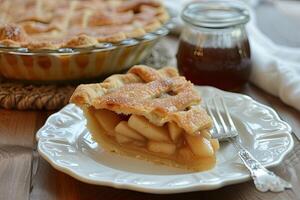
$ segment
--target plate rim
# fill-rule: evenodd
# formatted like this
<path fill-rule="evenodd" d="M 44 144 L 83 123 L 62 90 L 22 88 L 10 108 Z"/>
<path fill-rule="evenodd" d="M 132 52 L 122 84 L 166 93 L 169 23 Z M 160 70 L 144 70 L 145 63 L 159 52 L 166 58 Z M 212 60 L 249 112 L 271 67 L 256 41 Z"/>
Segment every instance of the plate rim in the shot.
<path fill-rule="evenodd" d="M 91 178 L 87 178 L 78 174 L 73 170 L 65 166 L 59 165 L 55 160 L 51 159 L 49 155 L 40 148 L 41 141 L 46 140 L 39 137 L 39 132 L 46 126 L 48 121 L 52 118 L 60 114 L 60 111 L 66 107 L 73 104 L 67 104 L 66 106 L 57 112 L 49 116 L 44 125 L 37 131 L 36 135 L 36 139 L 38 143 L 37 148 L 39 153 L 51 166 L 60 171 L 71 176 L 76 179 L 85 183 L 96 185 L 107 186 L 119 189 L 126 189 L 140 192 L 158 194 L 170 194 L 187 192 L 196 191 L 205 191 L 218 189 L 225 186 L 230 185 L 241 183 L 250 180 L 250 174 L 244 174 L 239 176 L 239 178 L 230 178 L 222 179 L 209 183 L 204 184 L 202 183 L 183 186 L 170 188 L 171 187 L 160 188 L 151 186 L 134 184 L 130 183 L 123 183 L 111 181 L 107 181 L 99 179 L 95 180 Z M 292 150 L 294 146 L 294 141 L 292 135 L 292 129 L 290 125 L 286 122 L 282 120 L 278 114 L 273 108 L 263 104 L 255 100 L 251 97 L 247 95 L 239 93 L 230 92 L 221 90 L 217 88 L 209 86 L 195 86 L 196 88 L 212 90 L 216 90 L 222 93 L 232 95 L 238 95 L 250 100 L 254 103 L 270 111 L 275 119 L 286 125 L 286 129 L 284 131 L 290 142 L 288 147 L 278 158 L 278 159 L 264 166 L 270 168 L 279 165 L 283 160 Z M 150 175 L 153 176 L 165 176 L 163 175 Z M 184 174 L 180 175 L 175 176 L 187 176 Z"/>

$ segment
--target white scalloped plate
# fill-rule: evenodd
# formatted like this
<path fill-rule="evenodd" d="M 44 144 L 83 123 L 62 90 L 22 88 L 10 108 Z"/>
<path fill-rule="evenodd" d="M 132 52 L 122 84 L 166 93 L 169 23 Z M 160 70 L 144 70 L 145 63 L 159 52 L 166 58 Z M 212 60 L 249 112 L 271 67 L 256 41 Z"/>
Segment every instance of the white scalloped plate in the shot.
<path fill-rule="evenodd" d="M 243 182 L 249 179 L 249 173 L 241 163 L 233 147 L 227 143 L 222 143 L 221 148 L 217 156 L 217 164 L 215 168 L 209 171 L 201 172 L 191 172 L 183 170 L 150 163 L 132 158 L 124 157 L 104 151 L 97 143 L 92 140 L 90 134 L 85 127 L 86 121 L 81 110 L 73 104 L 69 104 L 57 113 L 50 116 L 43 127 L 37 132 L 38 148 L 39 153 L 55 168 L 83 182 L 151 193 L 175 193 L 204 190 L 210 190 L 219 188 L 223 186 Z M 242 143 L 253 153 L 258 160 L 268 167 L 277 165 L 282 161 L 284 157 L 293 147 L 293 140 L 291 136 L 291 129 L 289 125 L 281 120 L 273 109 L 259 103 L 247 96 L 235 93 L 226 92 L 210 87 L 197 87 L 203 98 L 210 98 L 218 94 L 223 95 L 233 117 L 239 131 Z"/>

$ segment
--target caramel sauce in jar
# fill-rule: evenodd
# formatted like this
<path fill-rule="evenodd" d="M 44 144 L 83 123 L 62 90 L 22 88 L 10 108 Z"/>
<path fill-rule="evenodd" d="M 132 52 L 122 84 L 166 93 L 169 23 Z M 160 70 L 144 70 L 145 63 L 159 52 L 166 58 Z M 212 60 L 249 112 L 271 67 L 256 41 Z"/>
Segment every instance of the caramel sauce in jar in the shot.
<path fill-rule="evenodd" d="M 179 45 L 177 56 L 177 64 L 180 74 L 184 75 L 186 78 L 195 84 L 200 85 L 210 85 L 221 89 L 228 90 L 235 90 L 243 86 L 248 80 L 250 75 L 251 69 L 250 54 L 250 50 L 248 41 L 243 41 L 242 44 L 243 49 L 242 50 L 238 46 L 227 48 L 216 48 L 208 47 L 200 48 L 196 46 L 185 41 L 181 41 Z M 241 55 L 240 51 L 244 51 Z"/>
<path fill-rule="evenodd" d="M 242 6 L 228 3 L 224 4 L 214 2 L 190 3 L 183 11 L 182 17 L 185 22 L 185 26 L 181 34 L 177 55 L 177 66 L 181 75 L 183 75 L 189 80 L 195 84 L 200 85 L 208 85 L 227 90 L 237 90 L 245 85 L 248 81 L 251 71 L 250 48 L 244 24 L 250 19 Z"/>

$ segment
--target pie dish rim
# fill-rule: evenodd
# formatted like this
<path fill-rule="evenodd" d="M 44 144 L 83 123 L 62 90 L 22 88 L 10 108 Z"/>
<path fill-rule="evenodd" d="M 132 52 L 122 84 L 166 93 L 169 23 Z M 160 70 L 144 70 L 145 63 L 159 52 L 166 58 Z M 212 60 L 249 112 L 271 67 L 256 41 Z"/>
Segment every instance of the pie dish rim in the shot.
<path fill-rule="evenodd" d="M 30 49 L 23 47 L 11 47 L 0 44 L 0 54 L 4 53 L 6 54 L 29 55 L 33 56 L 37 55 L 55 55 L 59 56 L 68 55 L 72 55 L 84 53 L 91 53 L 108 51 L 120 48 L 123 48 L 132 46 L 136 46 L 144 42 L 151 42 L 159 39 L 169 34 L 172 29 L 174 28 L 175 24 L 173 19 L 169 19 L 166 23 L 162 24 L 162 26 L 152 32 L 148 32 L 140 37 L 129 37 L 125 39 L 115 43 L 111 42 L 99 42 L 98 45 L 83 47 L 72 48 L 68 47 L 53 49 Z"/>

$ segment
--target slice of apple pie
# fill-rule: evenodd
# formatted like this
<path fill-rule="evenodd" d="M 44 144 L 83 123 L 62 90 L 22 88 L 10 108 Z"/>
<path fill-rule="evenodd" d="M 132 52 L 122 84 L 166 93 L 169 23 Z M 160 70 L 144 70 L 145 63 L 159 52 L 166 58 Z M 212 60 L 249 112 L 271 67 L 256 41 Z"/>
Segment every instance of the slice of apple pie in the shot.
<path fill-rule="evenodd" d="M 158 70 L 153 69 L 149 67 L 140 65 L 132 67 L 127 74 L 119 75 L 112 75 L 101 83 L 97 84 L 88 84 L 78 86 L 71 98 L 70 102 L 74 103 L 82 108 L 87 118 L 87 126 L 94 138 L 104 149 L 121 154 L 171 166 L 185 168 L 195 170 L 206 170 L 212 168 L 215 164 L 216 159 L 215 155 L 219 145 L 218 140 L 212 139 L 209 130 L 212 125 L 211 119 L 200 105 L 201 99 L 197 92 L 193 88 L 193 84 L 178 74 L 175 68 L 168 67 Z"/>

